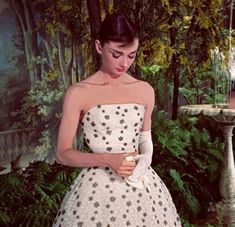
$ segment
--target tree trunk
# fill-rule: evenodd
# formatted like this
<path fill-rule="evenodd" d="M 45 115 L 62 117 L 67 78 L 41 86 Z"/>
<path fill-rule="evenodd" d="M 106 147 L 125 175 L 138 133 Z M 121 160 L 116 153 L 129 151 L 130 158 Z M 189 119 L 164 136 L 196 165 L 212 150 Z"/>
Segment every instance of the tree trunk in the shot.
<path fill-rule="evenodd" d="M 176 120 L 177 119 L 178 107 L 179 88 L 180 84 L 179 77 L 180 77 L 179 72 L 179 62 L 178 55 L 174 54 L 172 58 L 172 68 L 171 72 L 173 72 L 173 81 L 174 87 L 173 92 L 173 96 L 172 113 L 172 120 Z"/>
<path fill-rule="evenodd" d="M 52 70 L 55 70 L 54 62 L 53 62 L 51 53 L 53 48 L 51 44 L 51 42 L 49 36 L 44 36 L 46 37 L 41 37 L 43 41 L 44 46 L 47 58 L 49 68 Z"/>
<path fill-rule="evenodd" d="M 24 3 L 24 7 L 26 22 L 31 38 L 31 39 L 32 56 L 35 58 L 36 58 L 41 55 L 40 54 L 38 46 L 38 34 L 36 30 L 36 24 L 33 15 L 33 11 L 32 13 L 33 8 L 31 0 L 23 0 Z M 40 65 L 36 63 L 36 64 L 33 65 L 34 72 L 36 76 L 36 80 L 41 79 L 41 69 Z"/>
<path fill-rule="evenodd" d="M 72 81 L 73 74 L 72 76 L 73 71 L 72 69 L 74 62 L 75 58 L 74 57 L 74 42 L 72 37 L 71 39 L 71 43 L 69 51 L 69 57 L 68 61 L 66 58 L 65 49 L 65 37 L 66 35 L 62 32 L 58 32 L 57 37 L 58 46 L 58 50 L 59 60 L 62 78 L 62 80 L 65 90 L 70 84 L 71 86 L 73 79 Z"/>
<path fill-rule="evenodd" d="M 29 5 L 26 0 L 22 0 L 22 2 L 16 2 L 15 0 L 11 0 L 11 3 L 14 9 L 19 22 L 20 27 L 23 35 L 24 41 L 25 54 L 27 62 L 29 73 L 31 85 L 35 83 L 38 78 L 37 71 L 37 67 L 34 65 L 32 65 L 32 59 L 36 59 L 38 53 L 37 48 L 37 36 L 34 25 L 34 21 L 31 12 L 30 14 L 30 9 Z M 19 6 L 20 3 L 20 8 Z"/>
<path fill-rule="evenodd" d="M 70 59 L 68 60 L 67 67 L 67 73 L 69 85 L 71 85 L 73 81 L 73 69 L 72 71 L 74 60 L 74 52 L 75 46 L 73 38 L 71 38 L 71 44 Z"/>
<path fill-rule="evenodd" d="M 78 44 L 78 52 L 77 56 L 78 64 L 78 76 L 77 81 L 79 81 L 85 78 L 86 78 L 87 74 L 86 76 L 86 71 L 84 66 L 85 64 L 83 51 L 81 43 L 79 46 Z"/>
<path fill-rule="evenodd" d="M 58 32 L 57 36 L 58 48 L 59 61 L 60 65 L 61 72 L 62 78 L 62 82 L 65 90 L 68 86 L 67 77 L 67 71 L 65 59 L 65 54 L 63 38 L 61 37 L 64 35 L 60 33 L 62 32 Z"/>
<path fill-rule="evenodd" d="M 100 5 L 99 0 L 87 0 L 87 5 L 89 17 L 90 24 L 91 38 L 92 56 L 94 64 L 94 71 L 98 70 L 99 66 L 99 57 L 95 49 L 95 40 L 99 31 L 101 23 L 101 16 Z"/>
<path fill-rule="evenodd" d="M 174 84 L 173 93 L 172 114 L 172 120 L 176 120 L 177 119 L 178 105 L 179 87 L 179 58 L 178 54 L 174 53 L 172 57 L 170 66 L 168 71 L 170 75 L 173 80 L 173 86 Z M 175 17 L 175 14 L 177 14 L 177 12 L 174 12 L 170 18 L 169 20 L 169 24 L 171 27 L 169 31 L 170 41 L 170 46 L 174 48 L 176 43 L 176 38 L 178 34 L 177 32 L 177 28 L 173 26 L 173 21 Z"/>

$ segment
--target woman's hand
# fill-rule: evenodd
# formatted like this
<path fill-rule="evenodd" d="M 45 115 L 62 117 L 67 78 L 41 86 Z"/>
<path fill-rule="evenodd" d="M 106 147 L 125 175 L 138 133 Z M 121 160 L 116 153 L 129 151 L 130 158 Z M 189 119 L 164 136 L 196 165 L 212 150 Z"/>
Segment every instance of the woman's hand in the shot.
<path fill-rule="evenodd" d="M 127 162 L 126 157 L 133 156 L 137 155 L 138 153 L 136 150 L 135 152 L 127 153 L 118 153 L 108 154 L 108 164 L 117 174 L 118 175 L 122 177 L 127 177 L 131 175 L 132 175 L 133 171 L 136 166 L 136 162 L 134 160 L 132 161 L 128 161 Z"/>

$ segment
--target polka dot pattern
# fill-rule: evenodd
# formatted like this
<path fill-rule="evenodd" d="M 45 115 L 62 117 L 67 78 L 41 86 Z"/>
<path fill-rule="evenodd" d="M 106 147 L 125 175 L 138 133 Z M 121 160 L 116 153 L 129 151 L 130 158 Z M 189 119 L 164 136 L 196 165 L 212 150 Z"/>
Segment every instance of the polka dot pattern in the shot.
<path fill-rule="evenodd" d="M 167 227 L 181 226 L 180 220 L 168 190 L 162 181 L 150 166 L 146 173 L 150 180 L 150 191 L 147 189 L 140 189 L 132 187 L 126 183 L 123 177 L 119 177 L 110 167 L 102 168 L 94 167 L 92 168 L 84 168 L 71 186 L 64 198 L 53 225 L 55 227 L 75 227 L 79 226 L 86 227 L 120 227 L 124 226 L 137 227 L 158 227 L 169 226 Z M 120 152 L 133 150 L 133 145 L 138 149 L 139 133 L 142 126 L 144 113 L 144 106 L 139 104 L 108 104 L 104 105 L 99 105 L 94 107 L 85 114 L 82 120 L 85 140 L 93 152 Z"/>
<path fill-rule="evenodd" d="M 93 152 L 118 152 L 129 151 L 134 150 L 138 148 L 139 136 L 139 131 L 141 130 L 143 122 L 143 118 L 145 110 L 144 106 L 140 104 L 105 104 L 103 105 L 98 105 L 89 110 L 83 117 L 82 122 L 82 129 L 83 127 L 85 141 Z"/>

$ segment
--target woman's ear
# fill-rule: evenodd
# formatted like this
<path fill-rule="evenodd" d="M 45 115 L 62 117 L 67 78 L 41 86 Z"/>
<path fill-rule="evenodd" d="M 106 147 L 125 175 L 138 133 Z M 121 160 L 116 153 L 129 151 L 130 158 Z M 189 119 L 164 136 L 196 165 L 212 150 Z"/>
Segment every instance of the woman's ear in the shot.
<path fill-rule="evenodd" d="M 102 53 L 102 48 L 101 44 L 99 40 L 95 40 L 95 43 L 96 49 L 99 55 L 100 54 Z"/>

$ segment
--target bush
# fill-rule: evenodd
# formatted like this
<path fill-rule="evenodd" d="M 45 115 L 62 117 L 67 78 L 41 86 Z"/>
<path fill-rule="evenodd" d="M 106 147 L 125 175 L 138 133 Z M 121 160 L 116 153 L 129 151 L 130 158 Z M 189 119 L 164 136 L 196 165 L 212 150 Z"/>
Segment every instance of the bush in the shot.
<path fill-rule="evenodd" d="M 51 226 L 59 208 L 62 200 L 69 187 L 80 171 L 81 169 L 68 167 L 55 163 L 51 164 L 41 161 L 30 163 L 29 167 L 25 170 L 14 168 L 12 172 L 4 175 L 0 175 L 0 183 L 1 187 L 0 194 L 0 226 L 35 227 L 44 227 Z"/>
<path fill-rule="evenodd" d="M 34 151 L 38 154 L 41 159 L 48 158 L 54 150 L 57 132 L 58 127 L 61 113 L 62 103 L 62 98 L 64 94 L 64 91 L 59 81 L 58 76 L 58 72 L 54 71 L 49 71 L 51 72 L 44 73 L 42 80 L 36 82 L 23 98 L 22 102 L 21 109 L 11 114 L 15 116 L 19 116 L 19 120 L 13 124 L 13 128 L 24 128 L 30 130 L 34 134 L 30 145 L 35 145 Z"/>
<path fill-rule="evenodd" d="M 167 119 L 164 111 L 155 111 L 153 117 L 153 134 L 155 151 L 153 159 L 153 166 L 156 171 L 164 181 L 171 193 L 176 207 L 183 219 L 187 219 L 193 222 L 195 218 L 201 213 L 206 211 L 204 210 L 210 202 L 214 202 L 220 200 L 219 191 L 220 163 L 223 159 L 223 149 L 224 145 L 220 139 L 216 137 L 212 138 L 209 133 L 205 128 L 201 128 L 200 121 L 198 118 L 188 118 L 182 117 L 175 121 Z"/>

